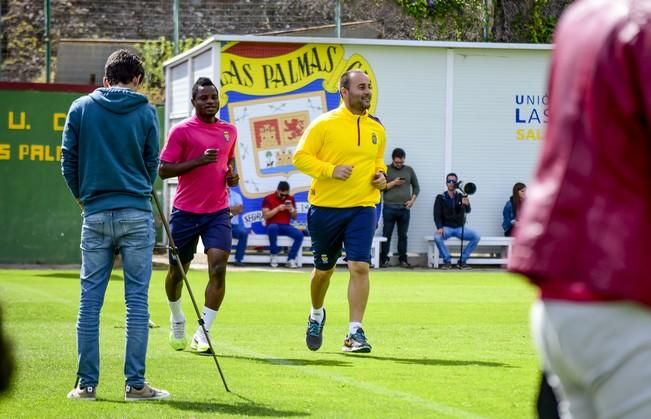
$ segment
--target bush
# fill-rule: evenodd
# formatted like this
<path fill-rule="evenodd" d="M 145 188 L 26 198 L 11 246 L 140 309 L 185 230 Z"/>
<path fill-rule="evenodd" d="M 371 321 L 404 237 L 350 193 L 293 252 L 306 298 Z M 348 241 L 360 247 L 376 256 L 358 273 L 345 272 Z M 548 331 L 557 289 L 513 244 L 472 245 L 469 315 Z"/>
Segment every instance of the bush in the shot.
<path fill-rule="evenodd" d="M 165 75 L 163 69 L 163 63 L 174 57 L 174 46 L 172 41 L 162 36 L 160 38 L 135 45 L 135 49 L 143 60 L 145 72 L 145 80 L 141 87 L 142 93 L 148 96 L 152 104 L 164 104 L 165 98 Z M 201 43 L 204 40 L 196 38 L 187 38 L 179 41 L 179 51 L 184 52 Z"/>

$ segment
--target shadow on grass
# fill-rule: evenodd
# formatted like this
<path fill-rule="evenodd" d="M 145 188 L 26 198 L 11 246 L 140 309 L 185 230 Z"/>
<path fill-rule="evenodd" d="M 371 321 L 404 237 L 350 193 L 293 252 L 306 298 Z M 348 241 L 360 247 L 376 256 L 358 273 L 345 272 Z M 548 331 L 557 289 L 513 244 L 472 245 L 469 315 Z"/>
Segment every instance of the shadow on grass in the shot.
<path fill-rule="evenodd" d="M 441 366 L 476 366 L 489 367 L 510 368 L 514 368 L 513 366 L 499 362 L 494 362 L 470 360 L 455 360 L 441 359 L 419 358 L 408 358 L 386 357 L 377 356 L 362 354 L 353 354 L 341 353 L 340 355 L 347 357 L 352 357 L 385 361 L 390 361 L 405 364 Z"/>
<path fill-rule="evenodd" d="M 79 273 L 57 272 L 51 273 L 43 273 L 34 276 L 49 278 L 72 279 L 79 280 L 80 276 Z M 112 273 L 109 279 L 113 281 L 123 281 L 123 277 L 117 274 Z"/>
<path fill-rule="evenodd" d="M 217 355 L 218 359 L 224 358 L 239 359 L 243 360 L 269 364 L 271 365 L 292 366 L 321 366 L 344 367 L 348 367 L 352 366 L 352 363 L 347 361 L 320 359 L 298 359 L 276 358 L 250 357 L 230 355 Z M 201 354 L 201 356 L 212 356 L 208 354 Z"/>
<path fill-rule="evenodd" d="M 176 409 L 197 412 L 205 412 L 237 415 L 267 417 L 285 417 L 308 416 L 310 414 L 296 411 L 281 410 L 258 404 L 252 401 L 249 401 L 245 403 L 237 402 L 233 404 L 186 401 L 179 400 L 169 400 L 161 402 L 167 404 Z"/>
<path fill-rule="evenodd" d="M 230 393 L 246 402 L 235 402 L 232 404 L 217 402 L 201 402 L 169 399 L 153 402 L 168 405 L 173 408 L 180 410 L 207 413 L 216 413 L 246 416 L 271 417 L 286 417 L 309 416 L 309 413 L 299 412 L 300 411 L 281 410 L 259 404 L 245 397 L 241 396 L 236 393 Z M 124 404 L 132 402 L 111 400 L 107 400 L 97 399 L 100 401 L 108 403 Z"/>

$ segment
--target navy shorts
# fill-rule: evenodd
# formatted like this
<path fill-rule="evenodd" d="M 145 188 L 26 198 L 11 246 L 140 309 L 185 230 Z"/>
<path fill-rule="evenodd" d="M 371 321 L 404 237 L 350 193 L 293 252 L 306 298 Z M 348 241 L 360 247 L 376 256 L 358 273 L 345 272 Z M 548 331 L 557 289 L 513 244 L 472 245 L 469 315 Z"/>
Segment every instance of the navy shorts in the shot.
<path fill-rule="evenodd" d="M 325 207 L 311 206 L 308 213 L 308 228 L 312 241 L 312 248 L 315 268 L 319 270 L 330 270 L 335 266 L 337 259 L 342 255 L 342 245 L 346 250 L 346 261 L 355 261 L 371 263 L 371 249 L 376 223 L 376 211 L 374 207 L 332 208 Z"/>
<path fill-rule="evenodd" d="M 205 252 L 211 248 L 221 249 L 227 252 L 231 251 L 232 240 L 230 216 L 230 212 L 228 208 L 213 213 L 203 214 L 199 214 L 188 212 L 173 208 L 170 219 L 170 228 L 173 239 L 178 251 L 183 266 L 188 263 L 193 259 L 200 236 L 204 245 Z M 169 259 L 171 265 L 176 263 L 171 251 L 169 251 Z"/>

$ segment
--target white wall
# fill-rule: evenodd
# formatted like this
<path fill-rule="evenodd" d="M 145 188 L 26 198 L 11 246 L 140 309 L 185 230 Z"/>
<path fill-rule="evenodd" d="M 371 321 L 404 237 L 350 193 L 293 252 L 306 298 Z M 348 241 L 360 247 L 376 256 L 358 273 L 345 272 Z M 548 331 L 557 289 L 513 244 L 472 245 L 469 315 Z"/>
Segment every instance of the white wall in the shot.
<path fill-rule="evenodd" d="M 516 95 L 542 100 L 544 94 L 549 50 L 469 49 L 451 49 L 452 66 L 448 67 L 448 48 L 397 47 L 359 45 L 353 51 L 367 58 L 373 67 L 377 80 L 378 107 L 376 113 L 387 129 L 388 139 L 386 162 L 390 164 L 392 148 L 401 147 L 407 152 L 406 163 L 415 169 L 420 182 L 421 194 L 411 212 L 408 248 L 410 252 L 426 252 L 423 236 L 433 234 L 433 205 L 436 195 L 445 190 L 445 175 L 451 171 L 457 173 L 461 180 L 475 182 L 479 191 L 471 197 L 472 211 L 467 218 L 467 224 L 485 236 L 502 235 L 501 222 L 502 209 L 516 181 L 527 183 L 531 180 L 541 140 L 517 140 L 516 129 L 540 129 L 535 120 L 530 123 L 516 123 L 516 108 L 520 108 L 520 120 L 529 120 L 532 109 L 545 107 L 518 105 L 515 100 Z M 446 104 L 452 110 L 449 145 L 445 142 Z M 446 97 L 446 88 L 451 81 L 452 97 Z M 447 67 L 453 70 L 451 77 L 447 77 Z M 391 249 L 396 248 L 395 231 Z M 446 150 L 450 158 L 446 161 Z"/>
<path fill-rule="evenodd" d="M 406 164 L 413 167 L 417 175 L 421 192 L 411 212 L 408 248 L 410 252 L 424 253 L 426 249 L 423 239 L 423 235 L 431 235 L 433 222 L 432 215 L 434 194 L 441 188 L 441 180 L 444 175 L 444 133 L 446 62 L 446 49 L 437 49 L 413 47 L 359 46 L 352 50 L 365 57 L 373 67 L 377 80 L 378 107 L 376 113 L 383 123 L 387 131 L 386 163 L 390 164 L 392 150 L 398 146 L 406 151 Z M 391 246 L 395 250 L 396 243 L 395 236 Z M 381 235 L 382 225 L 377 234 Z"/>
<path fill-rule="evenodd" d="M 188 76 L 211 75 L 217 81 L 220 45 L 224 41 L 345 43 L 346 55 L 359 54 L 370 64 L 376 77 L 377 108 L 375 113 L 386 127 L 388 138 L 385 162 L 390 163 L 390 154 L 394 147 L 404 148 L 407 154 L 406 163 L 414 168 L 420 181 L 421 193 L 412 212 L 409 234 L 409 252 L 424 253 L 426 249 L 423 236 L 433 234 L 432 209 L 435 197 L 445 189 L 444 175 L 449 171 L 456 172 L 462 180 L 475 182 L 479 190 L 471 199 L 473 209 L 467 224 L 485 236 L 501 235 L 501 212 L 515 182 L 530 182 L 541 141 L 535 138 L 544 125 L 534 117 L 543 118 L 545 105 L 536 102 L 543 101 L 550 48 L 541 46 L 389 41 L 247 37 L 215 37 L 212 42 L 168 62 L 168 98 L 167 119 L 168 127 L 189 113 L 189 87 L 192 83 Z M 526 100 L 524 104 L 516 103 L 516 97 Z"/>
<path fill-rule="evenodd" d="M 456 50 L 454 54 L 454 110 L 452 160 L 451 168 L 462 180 L 475 182 L 479 191 L 471 198 L 473 209 L 467 218 L 468 224 L 486 236 L 503 235 L 501 227 L 503 206 L 511 193 L 513 184 L 519 182 L 530 183 L 541 141 L 535 140 L 518 140 L 516 130 L 522 127 L 539 126 L 539 124 L 515 124 L 515 107 L 521 108 L 520 116 L 528 115 L 530 107 L 515 105 L 515 95 L 544 96 L 548 55 L 546 51 L 499 50 Z M 444 189 L 442 177 L 439 181 L 440 189 Z"/>

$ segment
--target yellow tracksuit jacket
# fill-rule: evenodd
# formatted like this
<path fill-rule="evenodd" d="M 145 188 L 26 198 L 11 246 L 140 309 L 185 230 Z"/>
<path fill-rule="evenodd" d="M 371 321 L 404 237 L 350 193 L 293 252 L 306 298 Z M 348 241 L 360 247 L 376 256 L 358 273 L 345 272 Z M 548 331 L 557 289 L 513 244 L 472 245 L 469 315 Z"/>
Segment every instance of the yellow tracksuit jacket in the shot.
<path fill-rule="evenodd" d="M 368 114 L 356 115 L 351 112 L 343 105 L 320 116 L 309 125 L 302 137 L 293 156 L 293 164 L 297 169 L 313 178 L 308 197 L 309 203 L 316 206 L 336 208 L 347 208 L 363 206 L 373 207 L 380 201 L 380 191 L 371 184 L 377 170 L 386 171 L 386 166 L 383 161 L 386 142 L 386 134 L 384 128 L 378 119 Z M 331 176 L 336 165 L 353 165 L 352 175 L 345 181 L 335 179 Z"/>

